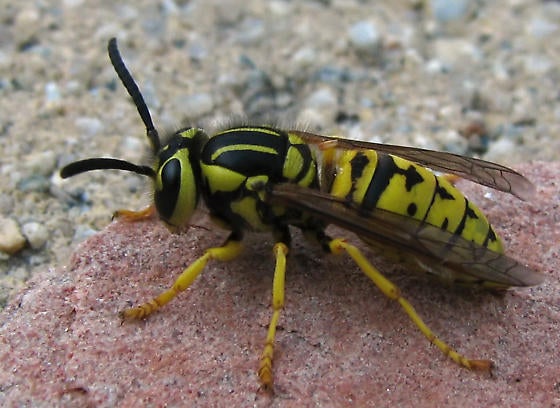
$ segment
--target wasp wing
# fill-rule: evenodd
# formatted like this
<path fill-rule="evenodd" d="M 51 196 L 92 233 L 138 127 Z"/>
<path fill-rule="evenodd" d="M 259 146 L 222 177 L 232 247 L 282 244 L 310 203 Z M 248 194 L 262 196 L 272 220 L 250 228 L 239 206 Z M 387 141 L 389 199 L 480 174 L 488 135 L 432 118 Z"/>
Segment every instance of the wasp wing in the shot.
<path fill-rule="evenodd" d="M 521 174 L 507 167 L 494 163 L 475 158 L 463 156 L 451 153 L 411 147 L 351 140 L 335 137 L 324 136 L 302 131 L 293 130 L 289 132 L 301 137 L 307 143 L 316 145 L 320 148 L 323 143 L 326 148 L 357 149 L 374 150 L 398 156 L 435 170 L 455 175 L 498 190 L 512 194 L 526 201 L 535 195 L 535 186 Z"/>
<path fill-rule="evenodd" d="M 424 269 L 444 279 L 493 287 L 530 286 L 543 282 L 543 276 L 505 255 L 494 251 L 437 227 L 418 220 L 382 209 L 364 210 L 354 203 L 344 201 L 326 193 L 292 184 L 283 183 L 268 187 L 267 196 L 270 203 L 299 209 L 325 221 L 356 233 L 360 238 L 374 246 L 396 249 L 412 258 Z"/>

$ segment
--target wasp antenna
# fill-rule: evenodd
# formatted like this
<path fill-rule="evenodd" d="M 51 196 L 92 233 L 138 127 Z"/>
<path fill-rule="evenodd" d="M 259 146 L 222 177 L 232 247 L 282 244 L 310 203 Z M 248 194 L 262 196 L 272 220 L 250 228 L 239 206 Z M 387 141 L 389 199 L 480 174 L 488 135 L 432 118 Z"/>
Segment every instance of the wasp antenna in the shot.
<path fill-rule="evenodd" d="M 147 176 L 154 179 L 156 175 L 152 168 L 148 166 L 141 166 L 124 160 L 109 158 L 91 158 L 70 163 L 61 170 L 60 174 L 62 178 L 67 178 L 85 172 L 93 170 L 102 170 L 111 169 L 128 171 Z"/>
<path fill-rule="evenodd" d="M 154 125 L 148 108 L 138 86 L 124 63 L 119 51 L 116 38 L 111 38 L 108 43 L 108 52 L 110 60 L 117 74 L 136 106 L 139 114 L 146 127 L 148 139 L 149 139 L 154 153 L 159 151 L 161 146 L 158 132 Z"/>

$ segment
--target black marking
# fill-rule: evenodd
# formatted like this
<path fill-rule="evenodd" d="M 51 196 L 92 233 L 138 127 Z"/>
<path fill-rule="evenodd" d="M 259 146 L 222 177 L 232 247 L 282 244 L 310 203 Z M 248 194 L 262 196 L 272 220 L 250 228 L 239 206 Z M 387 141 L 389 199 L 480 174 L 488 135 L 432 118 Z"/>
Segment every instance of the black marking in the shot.
<path fill-rule="evenodd" d="M 496 242 L 498 239 L 497 235 L 494 230 L 492 226 L 489 223 L 489 229 L 483 245 L 487 247 L 490 242 Z"/>
<path fill-rule="evenodd" d="M 364 170 L 366 166 L 370 163 L 370 159 L 362 152 L 358 151 L 354 157 L 350 160 L 351 180 L 352 185 L 348 193 L 345 197 L 346 204 L 352 205 L 354 202 L 353 196 L 356 189 L 356 183 L 363 175 Z"/>
<path fill-rule="evenodd" d="M 399 173 L 403 174 L 404 175 L 406 179 L 405 186 L 407 191 L 410 192 L 413 187 L 417 184 L 424 182 L 424 179 L 418 172 L 415 165 L 411 164 L 403 173 L 402 169 Z"/>
<path fill-rule="evenodd" d="M 434 204 L 437 192 L 438 192 L 439 186 L 439 182 L 438 177 L 437 177 L 432 173 L 431 175 L 434 179 L 434 184 L 435 184 L 431 199 L 429 204 L 422 219 L 422 223 L 426 222 L 426 220 Z M 447 227 L 447 222 L 445 224 Z"/>
<path fill-rule="evenodd" d="M 446 217 L 445 217 L 443 222 L 441 226 L 442 231 L 443 230 L 447 230 L 449 222 L 449 219 Z"/>
<path fill-rule="evenodd" d="M 471 207 L 470 208 L 470 203 L 466 197 L 464 198 L 465 202 L 465 209 L 461 221 L 454 232 L 452 232 L 456 235 L 460 236 L 462 233 L 466 225 L 467 219 L 467 218 L 474 219 L 478 219 L 478 217 Z"/>
<path fill-rule="evenodd" d="M 467 199 L 467 203 L 466 212 L 467 216 L 472 219 L 477 219 L 479 218 L 475 211 L 474 211 L 470 205 L 470 201 L 469 203 Z"/>
<path fill-rule="evenodd" d="M 453 200 L 456 198 L 448 192 L 445 187 L 440 186 L 438 182 L 436 191 L 442 200 Z"/>
<path fill-rule="evenodd" d="M 354 181 L 359 179 L 362 175 L 365 168 L 370 162 L 369 158 L 362 152 L 359 151 L 350 161 L 351 169 L 351 179 L 354 185 Z"/>
<path fill-rule="evenodd" d="M 416 204 L 411 202 L 407 208 L 407 214 L 412 217 L 415 215 L 418 209 Z"/>
<path fill-rule="evenodd" d="M 382 154 L 378 154 L 378 165 L 366 191 L 361 205 L 363 209 L 368 210 L 375 208 L 380 197 L 389 185 L 392 177 L 401 170 L 395 163 L 393 159 L 390 155 Z"/>

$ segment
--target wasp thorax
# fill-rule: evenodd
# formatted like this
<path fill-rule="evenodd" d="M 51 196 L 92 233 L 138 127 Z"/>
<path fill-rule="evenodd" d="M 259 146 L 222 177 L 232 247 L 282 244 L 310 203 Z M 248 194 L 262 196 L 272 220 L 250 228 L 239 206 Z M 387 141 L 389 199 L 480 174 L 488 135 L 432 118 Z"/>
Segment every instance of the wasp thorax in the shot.
<path fill-rule="evenodd" d="M 161 219 L 171 226 L 179 227 L 186 224 L 189 220 L 197 206 L 199 195 L 198 187 L 200 173 L 197 160 L 200 151 L 200 147 L 207 138 L 206 134 L 199 129 L 189 128 L 177 132 L 173 135 L 168 144 L 161 149 L 158 155 L 158 160 L 156 164 L 155 191 L 154 197 L 156 208 Z"/>

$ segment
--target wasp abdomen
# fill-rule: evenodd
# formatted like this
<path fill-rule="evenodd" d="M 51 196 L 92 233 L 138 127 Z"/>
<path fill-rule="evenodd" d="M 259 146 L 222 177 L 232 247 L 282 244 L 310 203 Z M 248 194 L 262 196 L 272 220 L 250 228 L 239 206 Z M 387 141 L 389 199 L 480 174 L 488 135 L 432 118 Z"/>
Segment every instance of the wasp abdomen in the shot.
<path fill-rule="evenodd" d="M 482 212 L 445 178 L 436 175 L 428 169 L 400 157 L 371 150 L 348 150 L 341 154 L 335 169 L 336 175 L 330 190 L 330 194 L 356 204 L 366 213 L 376 207 L 432 225 L 497 252 L 503 252 L 502 243 Z"/>

